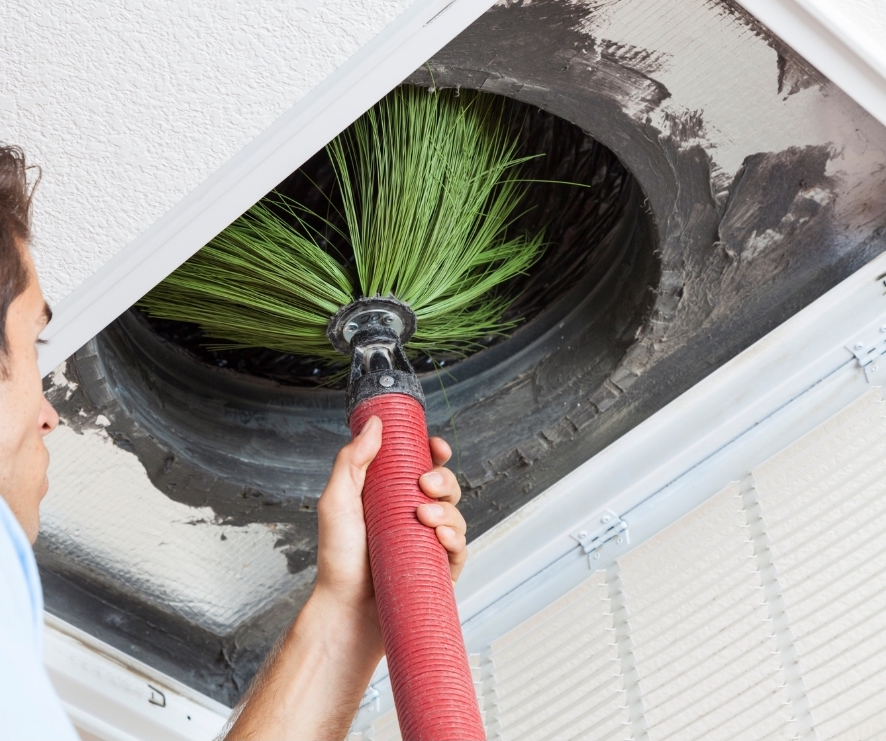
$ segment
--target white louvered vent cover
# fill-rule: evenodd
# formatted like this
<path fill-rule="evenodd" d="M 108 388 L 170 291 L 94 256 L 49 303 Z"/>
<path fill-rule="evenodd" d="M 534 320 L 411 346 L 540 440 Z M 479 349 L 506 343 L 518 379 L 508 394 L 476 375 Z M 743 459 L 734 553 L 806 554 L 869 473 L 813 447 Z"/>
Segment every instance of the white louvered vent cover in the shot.
<path fill-rule="evenodd" d="M 847 741 L 886 738 L 886 497 L 886 407 L 877 388 L 753 472 L 784 601 L 815 726 L 820 738 Z"/>
<path fill-rule="evenodd" d="M 600 572 L 532 618 L 492 643 L 488 658 L 489 681 L 486 688 L 492 702 L 487 725 L 489 736 L 528 741 L 557 738 L 573 738 L 582 735 L 602 739 L 629 739 L 628 717 L 620 669 L 613 614 L 605 574 Z"/>
<path fill-rule="evenodd" d="M 707 741 L 749 738 L 790 739 L 796 736 L 751 534 L 739 486 L 733 484 L 686 517 L 624 557 L 613 571 L 624 593 L 632 657 L 638 676 L 648 737 L 657 741 Z"/>
<path fill-rule="evenodd" d="M 633 739 L 637 741 L 816 740 L 865 741 L 886 738 L 886 405 L 875 387 L 837 415 L 612 564 L 495 641 L 472 660 L 489 738 L 505 741 Z M 364 736 L 375 741 L 400 739 L 393 711 L 376 721 Z"/>

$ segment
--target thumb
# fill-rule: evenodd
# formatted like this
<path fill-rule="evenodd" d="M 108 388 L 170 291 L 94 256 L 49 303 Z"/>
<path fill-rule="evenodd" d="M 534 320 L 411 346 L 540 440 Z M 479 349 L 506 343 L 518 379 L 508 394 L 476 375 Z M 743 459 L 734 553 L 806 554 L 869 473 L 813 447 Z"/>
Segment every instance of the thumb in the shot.
<path fill-rule="evenodd" d="M 344 487 L 356 487 L 357 493 L 361 492 L 365 478 L 366 470 L 379 451 L 382 441 L 382 423 L 380 418 L 372 415 L 367 421 L 358 435 L 348 444 L 341 449 L 335 461 L 327 489 L 339 490 Z"/>

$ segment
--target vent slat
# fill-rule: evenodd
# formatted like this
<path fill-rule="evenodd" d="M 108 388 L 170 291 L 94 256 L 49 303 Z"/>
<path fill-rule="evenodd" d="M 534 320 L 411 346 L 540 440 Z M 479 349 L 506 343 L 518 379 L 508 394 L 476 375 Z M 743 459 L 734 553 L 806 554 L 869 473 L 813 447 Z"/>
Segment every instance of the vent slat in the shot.
<path fill-rule="evenodd" d="M 528 738 L 549 738 L 557 735 L 556 725 L 567 719 L 570 724 L 581 718 L 609 715 L 614 707 L 620 706 L 619 697 L 621 688 L 618 676 L 611 676 L 603 684 L 586 686 L 579 684 L 566 685 L 566 691 L 561 691 L 554 702 L 533 702 L 531 706 L 522 708 L 520 714 L 508 717 L 507 722 L 502 722 L 502 728 L 507 738 L 513 741 L 524 741 Z"/>
<path fill-rule="evenodd" d="M 552 626 L 552 630 L 558 632 L 562 639 L 562 650 L 568 652 L 570 646 L 574 646 L 576 641 L 583 645 L 589 642 L 611 643 L 614 639 L 612 635 L 611 614 L 600 616 L 583 615 L 563 628 Z M 548 631 L 540 627 L 538 639 L 528 643 L 523 650 L 513 650 L 504 655 L 494 654 L 493 664 L 499 668 L 498 677 L 503 680 L 551 654 L 551 648 L 544 638 Z M 511 648 L 524 648 L 519 644 L 514 644 Z"/>
<path fill-rule="evenodd" d="M 610 697 L 598 707 L 570 719 L 566 722 L 562 722 L 564 716 L 558 715 L 549 723 L 535 728 L 531 734 L 513 737 L 513 741 L 545 741 L 549 739 L 559 739 L 580 738 L 596 740 L 601 738 L 630 740 L 630 728 L 620 718 L 624 709 L 620 706 Z M 602 707 L 610 711 L 607 715 L 600 715 Z"/>
<path fill-rule="evenodd" d="M 735 598 L 731 591 L 712 594 L 709 601 L 714 602 L 719 598 L 727 604 L 717 604 L 714 613 L 704 614 L 692 610 L 693 605 L 685 606 L 673 619 L 666 623 L 662 620 L 649 619 L 642 625 L 635 628 L 632 622 L 632 635 L 637 639 L 635 649 L 652 650 L 648 646 L 658 639 L 666 640 L 668 645 L 684 640 L 689 636 L 698 637 L 699 623 L 709 623 L 716 619 L 733 620 L 729 625 L 733 625 L 736 620 L 746 618 L 750 613 L 736 611 L 746 600 L 746 595 L 741 593 Z M 753 580 L 754 574 L 747 574 L 737 586 L 748 586 Z M 762 607 L 762 596 L 755 602 L 748 603 L 753 607 Z M 652 635 L 644 638 L 644 632 L 653 632 Z M 711 624 L 708 629 L 715 630 L 715 626 Z"/>
<path fill-rule="evenodd" d="M 760 481 L 772 478 L 772 474 L 781 469 L 790 461 L 795 459 L 831 433 L 846 425 L 848 421 L 872 408 L 877 409 L 877 405 L 883 402 L 879 387 L 875 387 L 868 390 L 861 396 L 846 406 L 843 410 L 827 420 L 801 438 L 772 456 L 753 470 L 755 480 Z M 886 405 L 878 408 L 886 410 Z"/>
<path fill-rule="evenodd" d="M 634 581 L 633 574 L 648 572 L 643 563 L 649 557 L 638 549 L 619 561 L 634 655 L 650 738 L 654 741 L 697 738 L 731 740 L 750 720 L 757 734 L 787 739 L 795 734 L 766 602 L 752 536 L 737 485 L 730 485 L 698 510 L 653 538 L 656 549 L 646 548 L 650 554 L 675 553 L 669 572 L 662 575 L 656 591 L 663 594 L 676 589 L 677 598 L 648 603 L 643 600 L 644 581 Z M 685 544 L 702 542 L 713 531 L 719 547 L 700 552 Z M 717 513 L 716 517 L 699 516 L 704 508 Z"/>
<path fill-rule="evenodd" d="M 588 599 L 592 599 L 591 595 L 598 593 L 600 599 L 607 599 L 607 588 L 604 575 L 596 573 L 559 599 L 513 629 L 491 642 L 492 649 L 498 654 L 504 655 L 510 645 L 517 642 L 527 640 L 536 640 L 538 628 L 560 615 L 583 614 Z"/>
<path fill-rule="evenodd" d="M 767 531 L 772 542 L 778 545 L 779 550 L 788 549 L 795 538 L 801 539 L 810 531 L 820 533 L 821 517 L 840 507 L 846 508 L 846 501 L 860 496 L 858 507 L 863 507 L 873 505 L 882 494 L 878 487 L 886 473 L 886 461 L 876 454 L 875 460 L 854 473 L 848 481 L 837 481 L 821 488 L 820 492 L 804 501 L 801 495 L 797 495 L 798 503 L 797 508 L 787 517 L 768 524 Z"/>
<path fill-rule="evenodd" d="M 829 569 L 834 570 L 840 568 L 832 562 L 836 558 L 844 558 L 851 555 L 870 544 L 880 542 L 883 531 L 886 527 L 886 507 L 874 517 L 867 520 L 864 527 L 847 534 L 856 536 L 851 539 L 852 546 L 839 552 L 840 546 L 849 540 L 846 534 L 840 534 L 840 529 L 844 524 L 840 522 L 833 523 L 831 528 L 822 527 L 821 533 L 828 533 L 828 537 L 810 538 L 795 545 L 778 560 L 786 565 L 779 573 L 786 592 Z M 817 567 L 822 563 L 832 564 L 822 569 Z M 831 536 L 835 529 L 839 533 L 835 536 Z"/>
<path fill-rule="evenodd" d="M 736 555 L 742 555 L 747 562 L 754 558 L 748 554 L 747 544 L 750 540 L 746 539 L 737 543 L 730 542 L 730 546 L 709 554 L 709 559 L 699 563 L 693 556 L 692 566 L 686 567 L 677 579 L 668 580 L 664 573 L 661 578 L 668 587 L 666 597 L 654 600 L 637 598 L 632 601 L 632 616 L 639 619 L 647 610 L 662 609 L 669 603 L 680 603 L 687 604 L 697 599 L 709 596 L 709 590 L 713 587 L 717 587 L 723 591 L 730 589 L 732 584 L 722 582 L 724 570 L 714 570 L 721 566 L 734 567 Z M 665 590 L 665 586 L 660 586 L 656 592 Z M 740 580 L 741 576 L 736 576 L 734 580 Z M 634 585 L 635 592 L 640 585 Z M 733 578 L 731 574 L 727 574 L 727 578 Z"/>
<path fill-rule="evenodd" d="M 632 583 L 638 587 L 638 598 L 643 601 L 653 601 L 653 594 L 661 588 L 662 579 L 669 579 L 682 574 L 686 564 L 693 563 L 700 556 L 710 554 L 711 544 L 721 544 L 720 537 L 730 535 L 736 528 L 744 525 L 744 521 L 740 513 L 735 511 L 733 503 L 724 503 L 719 512 L 715 512 L 693 524 L 691 531 L 697 536 L 677 543 L 667 543 L 653 553 L 641 560 L 633 560 L 623 572 L 631 575 Z"/>
<path fill-rule="evenodd" d="M 554 664 L 545 671 L 529 671 L 526 676 L 518 675 L 513 682 L 502 681 L 496 678 L 496 685 L 500 698 L 507 692 L 507 700 L 499 700 L 499 708 L 504 709 L 523 702 L 530 697 L 541 697 L 545 691 L 539 692 L 539 687 L 546 687 L 569 681 L 576 683 L 589 681 L 601 675 L 617 673 L 617 663 L 612 657 L 612 645 L 592 656 L 586 656 L 580 650 L 570 662 Z"/>
<path fill-rule="evenodd" d="M 879 398 L 879 392 L 870 392 L 802 438 L 754 469 L 754 475 L 759 491 L 764 495 L 776 489 L 786 494 L 786 486 L 796 479 L 798 472 L 805 472 L 808 468 L 807 462 L 820 459 L 822 452 L 827 453 L 831 451 L 836 440 L 856 440 L 859 429 L 871 431 L 878 428 L 886 412 L 886 403 Z"/>

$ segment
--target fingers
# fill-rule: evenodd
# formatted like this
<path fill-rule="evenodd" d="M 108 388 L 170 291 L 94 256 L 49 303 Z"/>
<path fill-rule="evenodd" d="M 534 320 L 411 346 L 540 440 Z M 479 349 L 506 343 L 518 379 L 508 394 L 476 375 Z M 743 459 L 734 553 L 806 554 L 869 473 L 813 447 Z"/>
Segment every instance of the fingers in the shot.
<path fill-rule="evenodd" d="M 457 504 L 461 497 L 461 490 L 454 473 L 448 469 L 438 466 L 420 477 L 419 484 L 426 495 L 433 499 L 453 504 Z"/>
<path fill-rule="evenodd" d="M 458 578 L 467 559 L 466 536 L 466 523 L 463 517 L 453 504 L 446 502 L 421 504 L 416 511 L 418 519 L 427 526 L 434 527 L 438 540 L 448 553 L 451 576 L 454 583 Z"/>
<path fill-rule="evenodd" d="M 440 438 L 430 438 L 430 449 L 435 468 L 423 475 L 419 480 L 420 486 L 426 495 L 437 502 L 422 504 L 417 509 L 417 517 L 423 524 L 434 528 L 439 541 L 447 551 L 453 584 L 458 578 L 467 559 L 466 536 L 466 522 L 455 506 L 461 498 L 461 490 L 454 473 L 442 466 L 450 459 L 452 451 L 448 444 Z"/>
<path fill-rule="evenodd" d="M 435 466 L 442 466 L 451 458 L 452 450 L 446 441 L 438 437 L 432 437 L 429 441 L 432 459 Z"/>
<path fill-rule="evenodd" d="M 420 521 L 424 524 L 431 527 L 437 527 L 444 526 L 453 529 L 460 535 L 464 535 L 466 531 L 466 523 L 463 517 L 457 508 L 451 504 L 443 502 L 423 504 L 417 508 L 417 515 Z"/>

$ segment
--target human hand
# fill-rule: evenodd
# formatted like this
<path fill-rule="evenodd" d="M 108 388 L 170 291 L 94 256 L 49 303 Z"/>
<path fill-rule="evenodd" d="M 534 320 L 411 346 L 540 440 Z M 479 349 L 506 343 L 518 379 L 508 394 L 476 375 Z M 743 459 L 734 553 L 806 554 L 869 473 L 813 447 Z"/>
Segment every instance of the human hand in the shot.
<path fill-rule="evenodd" d="M 369 564 L 366 529 L 361 495 L 367 469 L 381 446 L 382 422 L 374 415 L 367 422 L 360 434 L 339 452 L 328 483 L 318 503 L 319 529 L 316 596 L 364 622 L 367 630 L 371 627 L 374 639 L 381 647 L 380 632 Z M 434 468 L 419 479 L 420 488 L 436 503 L 421 504 L 417 509 L 417 517 L 423 524 L 435 528 L 438 539 L 448 553 L 453 584 L 458 577 L 467 557 L 464 519 L 455 506 L 460 499 L 461 491 L 454 474 L 443 466 L 451 456 L 451 448 L 441 438 L 431 438 L 430 447 Z"/>
<path fill-rule="evenodd" d="M 318 506 L 319 530 L 317 580 L 314 592 L 286 634 L 278 651 L 272 651 L 249 691 L 233 713 L 226 737 L 232 739 L 267 739 L 344 738 L 372 674 L 384 652 L 369 564 L 367 537 L 361 496 L 367 468 L 381 447 L 382 421 L 373 415 L 358 436 L 340 451 Z M 434 468 L 419 479 L 420 488 L 436 502 L 418 506 L 417 519 L 436 530 L 437 537 L 448 553 L 453 583 L 458 576 L 466 559 L 465 521 L 455 507 L 461 493 L 453 473 L 442 467 L 452 454 L 448 445 L 439 438 L 431 438 L 430 447 Z"/>

